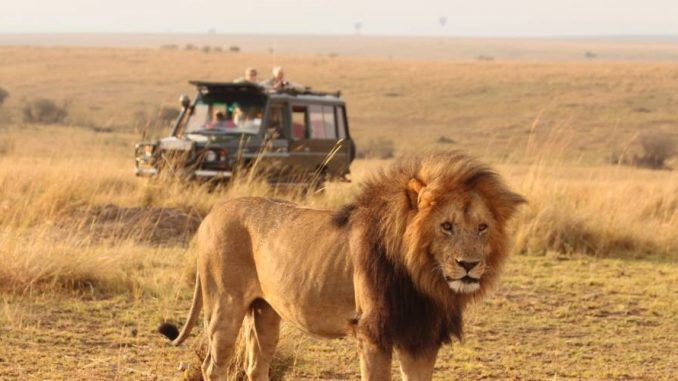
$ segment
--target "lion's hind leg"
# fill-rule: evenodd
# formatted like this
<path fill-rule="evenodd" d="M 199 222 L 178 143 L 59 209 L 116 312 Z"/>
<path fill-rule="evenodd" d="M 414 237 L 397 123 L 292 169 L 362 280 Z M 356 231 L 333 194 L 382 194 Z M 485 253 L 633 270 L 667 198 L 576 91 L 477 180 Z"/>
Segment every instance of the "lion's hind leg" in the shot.
<path fill-rule="evenodd" d="M 280 325 L 281 320 L 279 316 L 268 303 L 260 299 L 256 299 L 253 303 L 250 311 L 247 317 L 246 330 L 245 334 L 247 351 L 247 374 L 250 381 L 268 381 L 271 362 L 279 339 Z"/>
<path fill-rule="evenodd" d="M 206 312 L 207 353 L 202 365 L 202 370 L 204 381 L 220 380 L 227 381 L 229 368 L 229 363 L 233 355 L 238 334 L 247 310 L 243 308 L 241 303 L 235 303 L 232 298 L 223 297 L 215 300 L 212 308 Z"/>

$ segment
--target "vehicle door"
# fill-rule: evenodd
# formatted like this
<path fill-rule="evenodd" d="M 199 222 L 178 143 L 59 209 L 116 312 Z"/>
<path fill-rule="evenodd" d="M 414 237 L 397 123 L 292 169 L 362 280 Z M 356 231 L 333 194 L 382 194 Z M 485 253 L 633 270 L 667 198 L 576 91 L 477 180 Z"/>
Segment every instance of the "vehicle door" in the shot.
<path fill-rule="evenodd" d="M 345 106 L 340 104 L 331 106 L 323 106 L 324 117 L 326 122 L 333 119 L 334 123 L 333 127 L 336 131 L 336 135 L 337 147 L 335 151 L 334 157 L 326 164 L 332 175 L 342 176 L 348 173 L 350 165 L 355 156 L 355 147 L 353 141 L 350 136 L 347 122 Z"/>
<path fill-rule="evenodd" d="M 330 117 L 328 112 L 327 117 L 327 124 L 324 108 L 328 107 L 327 112 L 333 109 L 333 106 L 326 106 L 318 104 L 291 104 L 291 133 L 292 137 L 289 148 L 290 158 L 290 162 L 294 163 L 295 167 L 307 173 L 313 172 L 321 168 L 335 147 L 337 140 L 334 116 Z"/>
<path fill-rule="evenodd" d="M 273 100 L 269 105 L 264 125 L 266 128 L 262 135 L 265 140 L 264 144 L 260 143 L 260 151 L 257 155 L 262 155 L 262 159 L 277 168 L 281 166 L 289 166 L 288 162 L 287 164 L 290 137 L 289 130 L 289 110 L 288 105 L 285 101 L 279 100 Z"/>

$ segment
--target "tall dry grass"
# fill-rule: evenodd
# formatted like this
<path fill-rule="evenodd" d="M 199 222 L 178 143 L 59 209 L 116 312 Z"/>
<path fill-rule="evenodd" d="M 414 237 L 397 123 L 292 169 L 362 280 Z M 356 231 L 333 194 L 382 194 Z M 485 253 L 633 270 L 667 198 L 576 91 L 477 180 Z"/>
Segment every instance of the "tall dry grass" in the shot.
<path fill-rule="evenodd" d="M 141 301 L 147 293 L 160 300 L 165 319 L 178 317 L 169 312 L 194 276 L 194 254 L 190 246 L 190 237 L 202 217 L 216 204 L 228 198 L 252 195 L 285 198 L 315 207 L 332 209 L 350 200 L 361 180 L 371 172 L 389 164 L 389 160 L 357 160 L 352 167 L 353 184 L 329 184 L 323 193 L 291 192 L 272 188 L 255 177 L 246 177 L 224 187 L 166 181 L 150 181 L 135 178 L 132 172 L 131 139 L 120 145 L 112 144 L 119 136 L 96 141 L 99 135 L 79 130 L 61 130 L 68 138 L 56 136 L 37 153 L 25 149 L 25 142 L 34 139 L 38 147 L 46 131 L 39 128 L 29 132 L 4 132 L 4 137 L 14 142 L 14 148 L 0 155 L 0 290 L 20 293 L 74 291 L 80 294 L 122 293 Z M 672 172 L 643 170 L 620 166 L 584 167 L 569 163 L 566 134 L 552 136 L 545 145 L 533 144 L 522 153 L 531 165 L 494 162 L 495 167 L 515 189 L 524 194 L 529 201 L 514 222 L 515 252 L 533 255 L 545 254 L 648 258 L 676 262 L 678 242 L 678 176 Z M 283 331 L 283 338 L 273 372 L 284 373 L 295 366 L 295 332 Z M 233 357 L 231 380 L 241 380 L 243 355 Z M 199 366 L 197 361 L 187 369 L 186 376 L 199 379 Z M 199 358 L 203 342 L 196 339 L 193 344 Z M 70 145 L 78 148 L 60 150 Z"/>
<path fill-rule="evenodd" d="M 529 169 L 526 174 L 512 175 L 512 181 L 518 183 L 530 201 L 515 223 L 516 228 L 515 251 L 534 254 L 543 254 L 550 251 L 565 254 L 588 254 L 607 257 L 660 258 L 675 261 L 678 256 L 678 177 L 669 173 L 623 168 L 584 168 L 547 167 Z"/>
<path fill-rule="evenodd" d="M 0 288 L 23 289 L 48 285 L 68 288 L 95 287 L 102 289 L 127 289 L 135 286 L 135 269 L 146 263 L 145 255 L 156 250 L 173 250 L 178 247 L 185 252 L 189 241 L 201 219 L 217 203 L 229 198 L 245 196 L 276 197 L 302 201 L 302 193 L 271 188 L 258 176 L 243 177 L 226 186 L 202 183 L 188 183 L 163 179 L 152 180 L 135 178 L 133 174 L 133 160 L 125 148 L 132 147 L 132 140 L 119 147 L 111 144 L 115 136 L 99 141 L 93 140 L 99 134 L 72 128 L 49 127 L 27 130 L 16 129 L 2 132 L 6 141 L 21 142 L 21 148 L 5 151 L 0 157 Z"/>
<path fill-rule="evenodd" d="M 329 184 L 323 193 L 304 193 L 272 188 L 256 177 L 246 177 L 227 186 L 144 180 L 133 177 L 129 147 L 133 139 L 115 134 L 103 139 L 97 134 L 79 129 L 64 129 L 53 135 L 50 145 L 43 142 L 45 131 L 55 131 L 51 128 L 27 131 L 11 130 L 3 133 L 7 141 L 36 143 L 30 147 L 44 145 L 37 153 L 23 148 L 24 144 L 14 143 L 15 148 L 0 157 L 0 285 L 7 287 L 31 287 L 38 284 L 51 284 L 72 287 L 95 285 L 102 288 L 129 287 L 134 284 L 134 263 L 144 263 L 142 252 L 164 247 L 185 249 L 201 218 L 216 204 L 230 197 L 257 196 L 285 198 L 315 207 L 332 209 L 350 200 L 362 178 L 377 168 L 389 164 L 384 160 L 358 160 L 353 165 L 354 184 Z M 643 170 L 618 166 L 586 167 L 568 164 L 567 133 L 559 133 L 546 140 L 546 144 L 527 145 L 524 154 L 533 165 L 495 163 L 498 169 L 529 201 L 515 222 L 515 252 L 544 255 L 553 252 L 566 255 L 581 254 L 615 257 L 655 258 L 676 261 L 678 250 L 678 177 L 672 172 Z"/>
<path fill-rule="evenodd" d="M 678 176 L 671 172 L 628 168 L 620 165 L 612 166 L 579 166 L 576 157 L 571 156 L 575 149 L 577 137 L 567 123 L 552 129 L 540 143 L 532 138 L 540 127 L 539 117 L 532 124 L 522 161 L 533 164 L 507 166 L 503 168 L 513 182 L 527 197 L 529 202 L 515 222 L 515 251 L 519 253 L 540 254 L 554 252 L 562 255 L 585 254 L 597 256 L 631 258 L 650 258 L 675 261 L 678 257 L 678 203 Z"/>

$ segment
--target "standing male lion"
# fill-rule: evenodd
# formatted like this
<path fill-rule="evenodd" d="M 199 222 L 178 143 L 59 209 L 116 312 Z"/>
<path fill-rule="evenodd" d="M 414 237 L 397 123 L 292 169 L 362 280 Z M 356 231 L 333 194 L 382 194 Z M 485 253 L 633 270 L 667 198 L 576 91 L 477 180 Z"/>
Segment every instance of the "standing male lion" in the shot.
<path fill-rule="evenodd" d="M 336 212 L 304 208 L 291 203 L 261 198 L 242 198 L 229 201 L 215 208 L 202 223 L 197 233 L 197 276 L 193 303 L 185 326 L 172 343 L 177 346 L 187 338 L 203 305 L 208 349 L 202 368 L 206 380 L 226 379 L 226 367 L 244 318 L 249 319 L 247 338 L 247 374 L 250 380 L 268 380 L 270 363 L 278 341 L 281 319 L 313 335 L 329 338 L 356 335 L 359 348 L 362 380 L 389 380 L 392 351 L 397 351 L 403 380 L 430 380 L 439 347 L 462 334 L 462 312 L 469 301 L 481 295 L 495 279 L 509 251 L 506 223 L 525 199 L 511 191 L 490 168 L 462 154 L 450 152 L 401 161 L 366 181 L 354 201 Z"/>

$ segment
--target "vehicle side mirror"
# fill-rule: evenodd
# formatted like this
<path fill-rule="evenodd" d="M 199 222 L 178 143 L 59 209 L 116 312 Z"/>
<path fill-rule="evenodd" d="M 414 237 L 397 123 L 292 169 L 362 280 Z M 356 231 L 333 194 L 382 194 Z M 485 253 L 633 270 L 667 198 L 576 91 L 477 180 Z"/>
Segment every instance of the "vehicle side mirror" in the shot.
<path fill-rule="evenodd" d="M 180 102 L 183 109 L 187 109 L 190 105 L 191 101 L 190 102 L 190 97 L 186 95 L 182 95 L 180 98 Z"/>

